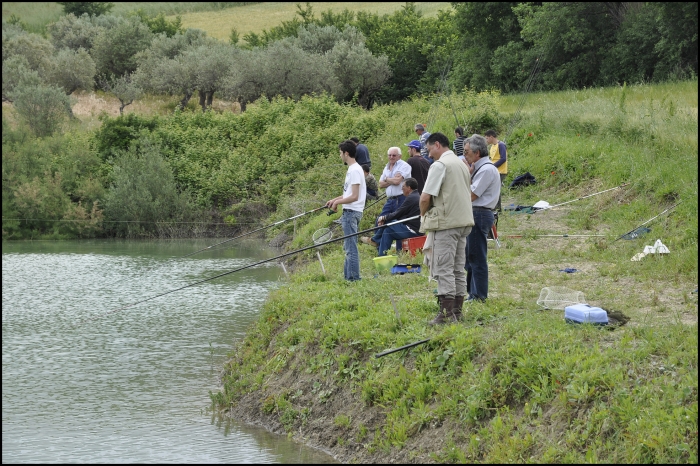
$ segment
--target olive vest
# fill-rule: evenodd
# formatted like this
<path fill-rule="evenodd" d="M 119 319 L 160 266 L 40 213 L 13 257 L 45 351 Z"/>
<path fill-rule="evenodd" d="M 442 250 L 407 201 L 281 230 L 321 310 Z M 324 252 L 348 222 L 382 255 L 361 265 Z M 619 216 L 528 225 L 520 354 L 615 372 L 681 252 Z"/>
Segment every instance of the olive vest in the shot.
<path fill-rule="evenodd" d="M 421 224 L 421 232 L 442 230 L 475 225 L 472 210 L 469 170 L 465 163 L 461 160 L 451 151 L 446 151 L 435 164 L 439 163 L 445 165 L 445 176 L 438 195 L 432 197 L 432 205 L 423 218 Z"/>

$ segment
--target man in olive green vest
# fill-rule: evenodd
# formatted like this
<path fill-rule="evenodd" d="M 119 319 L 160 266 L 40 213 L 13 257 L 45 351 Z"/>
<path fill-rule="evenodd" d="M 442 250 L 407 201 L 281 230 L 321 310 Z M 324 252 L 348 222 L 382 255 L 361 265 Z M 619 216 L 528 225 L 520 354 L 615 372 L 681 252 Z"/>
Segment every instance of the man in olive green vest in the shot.
<path fill-rule="evenodd" d="M 428 232 L 429 239 L 432 234 L 432 256 L 431 275 L 438 281 L 438 296 L 439 308 L 438 315 L 428 324 L 433 325 L 460 320 L 462 313 L 462 307 L 466 291 L 466 278 L 464 269 L 466 238 L 474 224 L 471 201 L 470 178 L 468 167 L 449 148 L 449 141 L 445 135 L 439 132 L 431 134 L 426 143 L 429 155 L 434 161 L 429 170 L 425 185 L 420 197 L 420 210 L 422 218 L 421 231 Z"/>

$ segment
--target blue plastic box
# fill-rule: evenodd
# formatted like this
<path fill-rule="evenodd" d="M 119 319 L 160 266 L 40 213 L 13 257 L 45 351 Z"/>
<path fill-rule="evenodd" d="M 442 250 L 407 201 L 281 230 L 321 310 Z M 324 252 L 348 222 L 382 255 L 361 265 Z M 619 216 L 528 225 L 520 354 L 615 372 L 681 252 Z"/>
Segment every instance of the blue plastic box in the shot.
<path fill-rule="evenodd" d="M 393 274 L 416 273 L 421 273 L 421 264 L 397 264 L 392 267 L 391 272 Z"/>
<path fill-rule="evenodd" d="M 575 305 L 565 307 L 565 321 L 571 323 L 590 323 L 594 325 L 598 325 L 603 326 L 608 324 L 608 320 L 607 311 L 604 310 L 598 307 L 594 307 L 587 304 L 580 303 Z"/>

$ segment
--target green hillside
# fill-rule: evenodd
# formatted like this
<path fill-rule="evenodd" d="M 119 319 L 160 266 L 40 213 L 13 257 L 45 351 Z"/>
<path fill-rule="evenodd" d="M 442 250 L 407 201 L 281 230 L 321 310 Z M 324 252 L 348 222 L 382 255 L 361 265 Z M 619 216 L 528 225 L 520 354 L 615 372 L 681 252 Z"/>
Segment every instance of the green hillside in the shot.
<path fill-rule="evenodd" d="M 349 285 L 343 280 L 341 242 L 323 247 L 323 268 L 311 251 L 286 264 L 295 270 L 288 283 L 270 297 L 257 322 L 232 351 L 221 392 L 211 395 L 215 412 L 252 422 L 329 451 L 343 462 L 375 462 L 696 463 L 697 456 L 697 81 L 650 86 L 646 85 L 495 98 L 500 122 L 514 122 L 514 110 L 523 105 L 517 127 L 504 123 L 501 129 L 509 133 L 509 179 L 528 170 L 538 179 L 537 185 L 504 191 L 504 204 L 531 205 L 541 199 L 562 207 L 534 214 L 502 213 L 498 225 L 501 246 L 489 245 L 490 300 L 469 306 L 464 322 L 435 329 L 425 325 L 438 311 L 427 274 L 392 275 L 374 270 L 374 249 L 360 244 L 362 281 Z M 375 167 L 383 165 L 386 148 L 410 141 L 412 122 L 427 120 L 430 129 L 450 133 L 454 124 L 452 110 L 472 115 L 467 94 L 458 94 L 448 100 L 421 100 L 373 110 L 376 117 L 387 116 L 367 141 Z M 587 303 L 631 318 L 624 326 L 611 329 L 565 324 L 562 309 L 545 309 L 536 303 L 543 289 L 560 286 L 583 293 Z M 333 217 L 320 214 L 303 227 L 283 227 L 293 238 L 291 249 L 309 246 L 315 230 L 332 226 Z M 630 259 L 660 238 L 672 253 L 635 262 Z M 652 231 L 633 241 L 618 237 L 644 223 Z M 428 343 L 377 359 L 374 354 L 427 339 Z M 360 229 L 370 228 L 380 204 L 365 212 Z M 289 199 L 300 211 L 318 205 L 324 198 L 316 197 L 305 204 Z M 422 263 L 421 254 L 399 258 L 403 263 Z M 327 198 L 339 190 L 319 186 Z M 284 218 L 294 211 L 282 209 L 274 219 Z M 341 179 L 343 167 L 338 164 L 332 176 Z"/>

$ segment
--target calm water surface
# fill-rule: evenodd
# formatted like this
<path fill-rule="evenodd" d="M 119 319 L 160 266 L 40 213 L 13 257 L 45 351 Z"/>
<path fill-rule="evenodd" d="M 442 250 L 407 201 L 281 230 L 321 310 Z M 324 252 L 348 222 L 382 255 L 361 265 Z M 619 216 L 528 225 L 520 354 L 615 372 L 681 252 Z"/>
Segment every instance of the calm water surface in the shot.
<path fill-rule="evenodd" d="M 247 463 L 335 463 L 330 456 L 265 431 L 217 419 L 207 412 L 210 391 L 218 390 L 218 374 L 234 341 L 241 338 L 283 273 L 273 261 L 163 296 L 127 309 L 110 312 L 122 306 L 277 255 L 276 249 L 261 249 L 256 241 L 182 257 L 219 241 L 213 240 L 158 241 L 2 242 L 2 463 L 110 462 Z"/>

